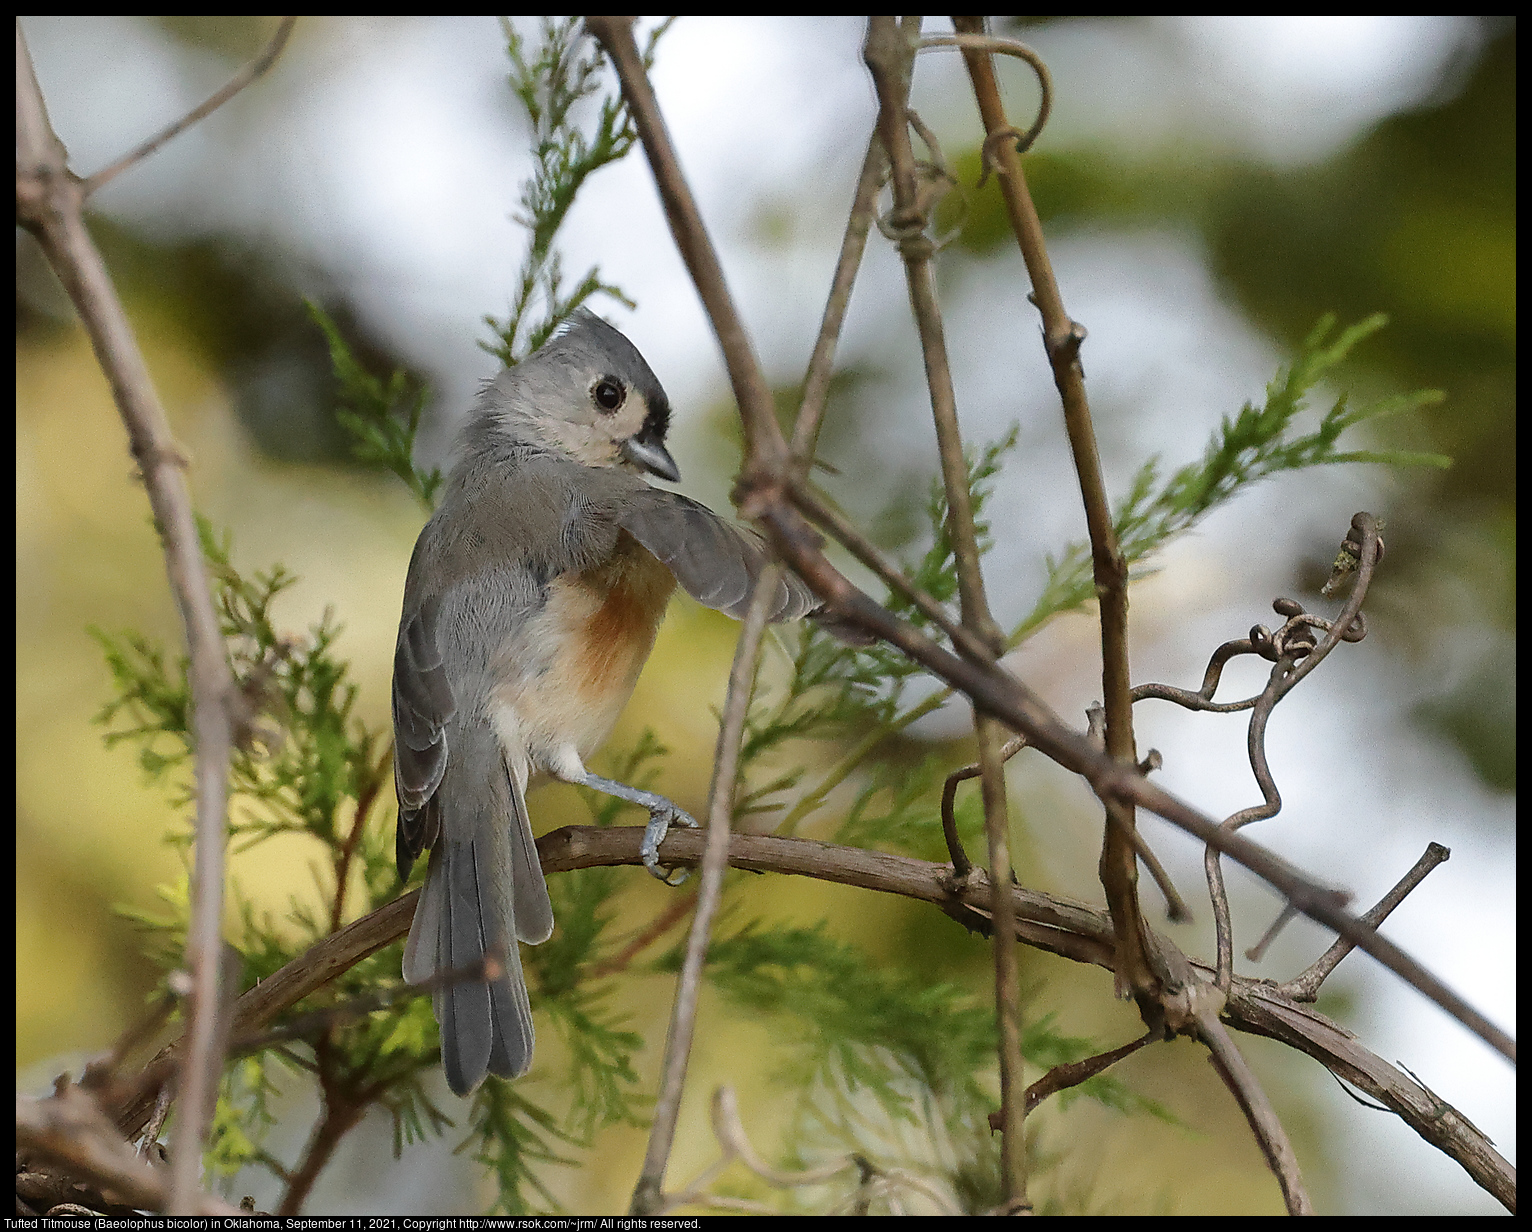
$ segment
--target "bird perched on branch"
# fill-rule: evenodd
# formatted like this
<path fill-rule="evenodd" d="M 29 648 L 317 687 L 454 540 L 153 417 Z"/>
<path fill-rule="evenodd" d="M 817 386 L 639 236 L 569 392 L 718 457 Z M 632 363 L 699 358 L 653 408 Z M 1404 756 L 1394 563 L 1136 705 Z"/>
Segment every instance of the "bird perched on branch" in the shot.
<path fill-rule="evenodd" d="M 460 1096 L 472 1092 L 488 1072 L 512 1079 L 528 1071 L 533 1053 L 533 1025 L 516 942 L 545 942 L 554 924 L 525 801 L 527 789 L 550 779 L 586 786 L 641 805 L 651 813 L 643 843 L 644 863 L 661 877 L 655 853 L 670 823 L 697 824 L 666 798 L 589 773 L 584 761 L 603 743 L 629 699 L 676 583 L 706 606 L 741 619 L 768 554 L 760 538 L 683 496 L 649 486 L 645 473 L 676 482 L 680 474 L 665 445 L 671 409 L 660 383 L 635 347 L 612 326 L 585 310 L 531 358 L 486 385 L 465 425 L 442 502 L 419 536 L 407 575 L 393 677 L 394 765 L 399 808 L 395 847 L 401 879 L 429 847 L 429 868 L 407 942 L 402 973 L 407 983 L 437 982 L 432 994 L 448 1084 Z M 793 620 L 814 610 L 817 600 L 802 582 L 788 573 L 771 599 L 770 620 Z M 488 956 L 502 967 L 493 979 L 450 977 L 477 968 Z"/>

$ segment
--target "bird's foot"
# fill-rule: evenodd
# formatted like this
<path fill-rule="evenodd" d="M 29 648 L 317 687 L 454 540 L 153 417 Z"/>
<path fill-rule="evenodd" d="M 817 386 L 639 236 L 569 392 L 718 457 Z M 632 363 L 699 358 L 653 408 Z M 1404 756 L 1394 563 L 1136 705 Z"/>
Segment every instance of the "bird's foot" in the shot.
<path fill-rule="evenodd" d="M 650 819 L 646 826 L 640 849 L 642 860 L 646 869 L 654 876 L 670 886 L 678 886 L 684 882 L 687 876 L 687 870 L 662 867 L 658 861 L 658 847 L 664 840 L 672 823 L 698 829 L 699 823 L 687 813 L 662 797 L 656 797 L 656 803 L 650 805 Z"/>

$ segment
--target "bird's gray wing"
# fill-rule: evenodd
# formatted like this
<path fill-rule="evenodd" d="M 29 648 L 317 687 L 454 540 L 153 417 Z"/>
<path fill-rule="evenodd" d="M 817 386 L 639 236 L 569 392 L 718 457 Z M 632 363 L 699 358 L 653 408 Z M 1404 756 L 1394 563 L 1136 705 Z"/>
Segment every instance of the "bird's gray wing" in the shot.
<path fill-rule="evenodd" d="M 699 503 L 680 494 L 646 487 L 633 493 L 618 516 L 617 523 L 670 568 L 679 585 L 701 604 L 742 620 L 748 608 L 751 583 L 771 559 L 764 541 L 755 533 L 721 517 Z M 782 578 L 767 617 L 770 621 L 796 620 L 817 608 L 820 602 L 799 578 L 787 571 Z"/>
<path fill-rule="evenodd" d="M 437 638 L 438 600 L 433 598 L 402 623 L 396 648 L 392 693 L 392 707 L 395 737 L 394 766 L 399 812 L 396 834 L 396 852 L 401 878 L 406 880 L 414 860 L 436 840 L 439 829 L 439 811 L 432 800 L 446 769 L 448 753 L 445 727 L 457 710 Z"/>

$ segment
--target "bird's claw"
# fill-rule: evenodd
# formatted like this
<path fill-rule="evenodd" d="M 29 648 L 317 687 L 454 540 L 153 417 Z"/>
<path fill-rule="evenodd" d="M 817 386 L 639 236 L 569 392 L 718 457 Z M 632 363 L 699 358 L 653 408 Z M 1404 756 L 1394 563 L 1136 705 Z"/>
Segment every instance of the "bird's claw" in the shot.
<path fill-rule="evenodd" d="M 661 867 L 658 861 L 658 847 L 664 840 L 672 823 L 698 829 L 698 822 L 688 814 L 667 801 L 662 805 L 650 807 L 650 819 L 646 826 L 641 845 L 641 856 L 644 866 L 651 874 L 669 886 L 675 887 L 683 883 L 688 875 L 687 870 Z"/>

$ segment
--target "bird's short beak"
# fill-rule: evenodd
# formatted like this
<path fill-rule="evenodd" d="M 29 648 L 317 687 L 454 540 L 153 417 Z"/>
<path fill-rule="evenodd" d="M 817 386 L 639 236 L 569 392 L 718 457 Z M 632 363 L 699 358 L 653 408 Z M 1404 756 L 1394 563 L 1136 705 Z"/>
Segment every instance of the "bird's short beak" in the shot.
<path fill-rule="evenodd" d="M 636 436 L 624 442 L 621 447 L 622 457 L 646 471 L 673 483 L 679 481 L 680 475 L 677 465 L 663 444 L 653 441 L 645 441 Z"/>

